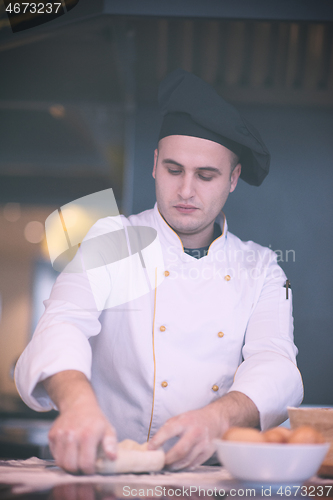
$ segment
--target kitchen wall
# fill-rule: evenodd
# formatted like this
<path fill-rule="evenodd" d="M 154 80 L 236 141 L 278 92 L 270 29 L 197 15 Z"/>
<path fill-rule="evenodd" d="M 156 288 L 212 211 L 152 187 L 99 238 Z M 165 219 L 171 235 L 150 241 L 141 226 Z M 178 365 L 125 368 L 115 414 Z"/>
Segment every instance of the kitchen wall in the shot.
<path fill-rule="evenodd" d="M 16 204 L 0 205 L 0 289 L 1 303 L 0 326 L 0 394 L 16 394 L 16 389 L 11 375 L 15 363 L 31 336 L 33 293 L 33 278 L 34 266 L 36 259 L 44 258 L 40 241 L 43 239 L 43 225 L 46 217 L 54 209 L 39 207 L 26 207 Z"/>

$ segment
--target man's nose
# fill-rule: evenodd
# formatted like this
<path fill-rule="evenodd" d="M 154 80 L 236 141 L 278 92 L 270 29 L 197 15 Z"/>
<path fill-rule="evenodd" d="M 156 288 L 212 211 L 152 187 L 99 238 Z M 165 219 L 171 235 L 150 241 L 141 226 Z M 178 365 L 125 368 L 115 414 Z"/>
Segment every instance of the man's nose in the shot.
<path fill-rule="evenodd" d="M 179 188 L 179 193 L 182 198 L 182 199 L 187 200 L 193 197 L 195 193 L 195 184 L 193 176 L 184 174 L 186 175 L 182 176 Z"/>

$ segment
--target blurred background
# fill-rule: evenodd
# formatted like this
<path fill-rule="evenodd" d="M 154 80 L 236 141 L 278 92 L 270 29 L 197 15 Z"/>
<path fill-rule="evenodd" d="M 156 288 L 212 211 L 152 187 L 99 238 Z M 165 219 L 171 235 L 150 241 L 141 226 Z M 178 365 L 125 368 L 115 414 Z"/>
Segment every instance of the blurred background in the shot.
<path fill-rule="evenodd" d="M 259 130 L 272 155 L 271 172 L 260 188 L 252 187 L 241 181 L 225 207 L 229 230 L 243 239 L 251 239 L 276 251 L 280 263 L 291 282 L 294 298 L 295 338 L 299 349 L 298 364 L 303 376 L 306 404 L 333 405 L 333 296 L 332 235 L 333 81 L 333 6 L 331 0 L 226 0 L 218 2 L 214 0 L 82 0 L 61 18 L 34 28 L 15 33 L 10 28 L 4 3 L 0 0 L 0 371 L 0 417 L 49 417 L 29 412 L 19 400 L 12 377 L 15 362 L 30 338 L 56 275 L 50 264 L 44 234 L 44 223 L 47 216 L 61 206 L 83 196 L 108 188 L 113 189 L 120 211 L 126 215 L 151 208 L 155 202 L 154 183 L 151 175 L 154 151 L 161 121 L 156 105 L 158 84 L 168 72 L 180 67 L 192 72 L 212 84 L 220 94 L 235 105 Z"/>

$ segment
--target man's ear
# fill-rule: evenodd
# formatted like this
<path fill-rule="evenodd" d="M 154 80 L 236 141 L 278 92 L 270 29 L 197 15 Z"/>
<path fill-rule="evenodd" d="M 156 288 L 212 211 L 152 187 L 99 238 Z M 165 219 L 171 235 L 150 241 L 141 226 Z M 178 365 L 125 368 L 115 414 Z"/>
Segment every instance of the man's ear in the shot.
<path fill-rule="evenodd" d="M 241 165 L 239 162 L 234 169 L 231 175 L 231 179 L 230 193 L 234 191 L 237 185 L 241 172 Z"/>
<path fill-rule="evenodd" d="M 156 170 L 158 158 L 158 149 L 155 149 L 154 154 L 154 165 L 152 175 L 155 180 L 156 173 Z"/>

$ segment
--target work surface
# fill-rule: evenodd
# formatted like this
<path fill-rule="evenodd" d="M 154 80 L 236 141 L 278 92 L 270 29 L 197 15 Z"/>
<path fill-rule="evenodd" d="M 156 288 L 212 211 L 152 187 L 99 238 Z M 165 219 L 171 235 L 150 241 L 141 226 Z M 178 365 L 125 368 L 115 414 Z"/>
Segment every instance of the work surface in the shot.
<path fill-rule="evenodd" d="M 0 461 L 0 499 L 7 499 L 11 498 L 49 500 L 85 500 L 127 498 L 169 498 L 173 497 L 199 499 L 211 497 L 269 497 L 273 498 L 290 497 L 333 497 L 333 480 L 314 477 L 303 486 L 280 484 L 282 485 L 253 484 L 235 480 L 223 467 L 207 466 L 200 466 L 195 471 L 166 472 L 146 474 L 127 474 L 108 476 L 94 475 L 90 476 L 74 475 L 68 474 L 55 466 L 54 462 L 32 458 L 24 461 L 18 460 Z"/>

